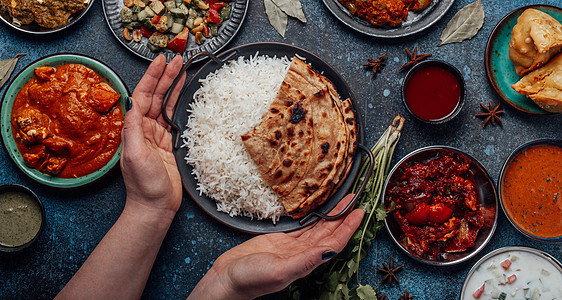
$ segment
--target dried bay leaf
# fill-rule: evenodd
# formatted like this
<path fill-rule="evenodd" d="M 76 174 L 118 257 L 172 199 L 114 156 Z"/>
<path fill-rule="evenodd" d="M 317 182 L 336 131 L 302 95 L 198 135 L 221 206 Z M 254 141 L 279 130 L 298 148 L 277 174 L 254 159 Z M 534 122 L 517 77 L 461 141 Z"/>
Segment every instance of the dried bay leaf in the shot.
<path fill-rule="evenodd" d="M 273 3 L 280 9 L 289 16 L 296 18 L 301 21 L 301 22 L 306 23 L 306 18 L 304 14 L 300 0 L 272 0 Z"/>
<path fill-rule="evenodd" d="M 20 57 L 27 55 L 25 53 L 23 54 L 19 54 L 14 57 L 14 58 L 2 60 L 0 62 L 0 90 L 6 82 L 7 82 L 15 68 L 16 64 Z"/>
<path fill-rule="evenodd" d="M 485 15 L 481 2 L 481 0 L 478 0 L 464 7 L 456 13 L 454 17 L 450 20 L 445 29 L 444 29 L 440 38 L 441 42 L 438 46 L 451 43 L 460 42 L 475 36 L 482 26 L 484 21 Z"/>
<path fill-rule="evenodd" d="M 270 23 L 282 37 L 284 37 L 287 26 L 288 21 L 288 17 L 286 13 L 281 10 L 272 0 L 264 0 L 264 4 L 266 13 L 268 17 Z"/>

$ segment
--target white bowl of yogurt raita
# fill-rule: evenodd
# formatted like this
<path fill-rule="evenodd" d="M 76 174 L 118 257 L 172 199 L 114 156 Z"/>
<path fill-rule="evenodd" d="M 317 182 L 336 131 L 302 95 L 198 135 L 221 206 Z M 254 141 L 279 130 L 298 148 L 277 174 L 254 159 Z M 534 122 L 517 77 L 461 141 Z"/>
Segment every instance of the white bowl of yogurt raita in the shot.
<path fill-rule="evenodd" d="M 532 248 L 516 246 L 511 246 L 495 250 L 481 258 L 470 270 L 464 282 L 460 297 L 461 300 L 490 299 L 506 300 L 511 299 L 533 300 L 544 299 L 562 299 L 562 265 L 548 253 Z"/>

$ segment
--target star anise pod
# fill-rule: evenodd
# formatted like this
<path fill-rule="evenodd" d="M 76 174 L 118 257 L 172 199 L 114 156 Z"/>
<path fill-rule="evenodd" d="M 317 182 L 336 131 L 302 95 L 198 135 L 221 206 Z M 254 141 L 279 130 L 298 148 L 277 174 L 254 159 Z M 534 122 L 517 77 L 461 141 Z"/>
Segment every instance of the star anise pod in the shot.
<path fill-rule="evenodd" d="M 499 125 L 503 127 L 503 123 L 498 115 L 501 114 L 506 113 L 502 110 L 498 110 L 501 104 L 502 103 L 498 103 L 496 106 L 492 106 L 492 102 L 490 100 L 489 104 L 489 108 L 484 105 L 480 103 L 480 105 L 485 111 L 484 113 L 480 113 L 475 115 L 477 117 L 485 117 L 485 119 L 482 127 L 484 128 L 491 120 L 492 125 L 495 126 L 495 122 L 497 121 Z"/>
<path fill-rule="evenodd" d="M 413 66 L 420 62 L 426 58 L 432 55 L 433 54 L 417 54 L 417 46 L 413 49 L 413 53 L 412 53 L 406 48 L 407 55 L 409 59 L 409 62 L 408 62 L 401 67 L 400 67 L 399 71 L 401 71 L 408 68 Z"/>
<path fill-rule="evenodd" d="M 371 59 L 373 58 L 368 58 L 368 62 L 362 65 L 364 66 L 371 69 L 373 77 L 384 68 L 385 64 L 384 60 L 387 54 L 386 51 L 385 53 L 379 56 L 377 60 Z"/>
<path fill-rule="evenodd" d="M 398 300 L 412 300 L 413 298 L 413 296 L 409 293 L 406 291 L 405 290 L 404 295 L 401 295 Z"/>
<path fill-rule="evenodd" d="M 376 268 L 376 269 L 385 274 L 380 282 L 382 283 L 386 281 L 389 288 L 391 284 L 394 279 L 400 286 L 400 283 L 398 279 L 395 274 L 398 270 L 402 268 L 403 264 L 396 267 L 393 266 L 393 260 L 391 255 L 390 260 L 388 267 L 384 262 L 383 264 L 383 268 Z"/>

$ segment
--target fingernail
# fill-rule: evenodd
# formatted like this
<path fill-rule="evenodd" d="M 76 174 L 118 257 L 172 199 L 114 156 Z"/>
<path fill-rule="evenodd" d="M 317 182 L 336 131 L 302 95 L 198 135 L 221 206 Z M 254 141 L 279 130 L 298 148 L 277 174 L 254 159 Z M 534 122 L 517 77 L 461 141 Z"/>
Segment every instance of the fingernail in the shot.
<path fill-rule="evenodd" d="M 126 96 L 125 97 L 125 107 L 126 111 L 129 111 L 132 107 L 132 99 L 130 97 Z"/>
<path fill-rule="evenodd" d="M 322 253 L 322 260 L 329 260 L 336 256 L 338 253 L 336 251 L 332 250 L 329 250 Z"/>

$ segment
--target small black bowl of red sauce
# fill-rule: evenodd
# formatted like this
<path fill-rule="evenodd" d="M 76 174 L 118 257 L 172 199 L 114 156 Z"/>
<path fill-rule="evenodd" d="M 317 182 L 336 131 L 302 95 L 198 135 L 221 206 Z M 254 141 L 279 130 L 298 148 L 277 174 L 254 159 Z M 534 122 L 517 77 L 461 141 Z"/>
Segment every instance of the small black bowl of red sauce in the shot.
<path fill-rule="evenodd" d="M 454 118 L 461 110 L 464 102 L 465 94 L 465 89 L 464 80 L 458 69 L 452 65 L 446 62 L 438 60 L 426 60 L 414 66 L 406 75 L 402 87 L 402 99 L 407 109 L 414 117 L 423 122 L 433 124 L 440 124 L 448 121 Z"/>

